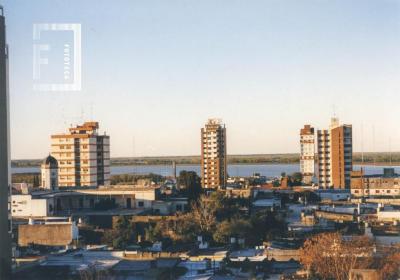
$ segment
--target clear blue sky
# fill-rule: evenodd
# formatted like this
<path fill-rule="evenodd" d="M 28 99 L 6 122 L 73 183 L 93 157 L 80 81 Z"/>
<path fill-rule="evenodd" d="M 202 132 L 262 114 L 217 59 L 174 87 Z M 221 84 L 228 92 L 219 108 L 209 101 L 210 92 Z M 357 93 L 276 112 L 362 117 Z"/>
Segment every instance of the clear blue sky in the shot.
<path fill-rule="evenodd" d="M 111 137 L 112 156 L 194 155 L 200 153 L 200 128 L 208 117 L 220 117 L 226 123 L 228 134 L 228 154 L 298 152 L 298 133 L 303 124 L 310 123 L 319 128 L 327 127 L 334 110 L 343 122 L 353 124 L 355 151 L 361 151 L 361 126 L 364 129 L 364 151 L 386 151 L 390 149 L 400 151 L 400 1 L 304 0 L 245 1 L 145 0 L 140 1 L 126 0 L 103 1 L 99 0 L 1 0 L 5 8 L 10 56 L 11 127 L 12 158 L 44 158 L 50 149 L 50 134 L 65 131 L 69 125 L 90 119 L 98 120 L 101 126 Z M 32 27 L 33 23 L 80 23 L 82 27 L 82 90 L 78 92 L 56 93 L 36 92 L 32 91 Z M 372 134 L 375 126 L 375 142 Z"/>

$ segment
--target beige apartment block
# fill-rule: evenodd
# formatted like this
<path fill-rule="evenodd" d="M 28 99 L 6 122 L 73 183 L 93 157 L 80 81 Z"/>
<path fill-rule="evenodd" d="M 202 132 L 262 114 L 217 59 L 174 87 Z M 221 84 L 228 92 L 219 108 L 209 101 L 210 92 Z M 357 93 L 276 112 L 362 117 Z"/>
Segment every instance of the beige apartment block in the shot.
<path fill-rule="evenodd" d="M 51 155 L 58 160 L 58 183 L 60 187 L 85 186 L 89 186 L 110 185 L 110 139 L 108 135 L 99 135 L 98 130 L 99 126 L 98 122 L 85 122 L 84 124 L 69 128 L 69 133 L 52 135 L 51 138 Z"/>

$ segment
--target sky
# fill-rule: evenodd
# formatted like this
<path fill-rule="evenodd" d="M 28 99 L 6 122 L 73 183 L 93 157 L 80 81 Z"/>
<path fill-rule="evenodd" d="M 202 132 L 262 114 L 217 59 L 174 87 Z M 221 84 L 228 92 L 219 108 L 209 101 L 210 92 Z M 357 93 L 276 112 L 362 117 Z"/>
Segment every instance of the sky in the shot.
<path fill-rule="evenodd" d="M 0 0 L 5 10 L 9 51 L 11 135 L 12 159 L 43 158 L 50 152 L 50 134 L 66 132 L 69 127 L 87 120 L 99 120 L 101 133 L 106 132 L 111 137 L 111 156 L 200 155 L 200 129 L 209 117 L 222 118 L 227 128 L 227 154 L 290 153 L 299 151 L 299 129 L 308 122 L 317 128 L 327 128 L 333 115 L 338 116 L 343 123 L 353 124 L 354 151 L 400 151 L 400 83 L 400 1 L 390 0 L 249 0 L 201 0 L 112 0 Z M 39 23 L 77 23 L 81 25 L 82 89 L 76 92 L 43 92 L 33 91 L 33 25 Z M 53 72 L 60 67 L 58 62 L 50 61 L 47 72 Z"/>

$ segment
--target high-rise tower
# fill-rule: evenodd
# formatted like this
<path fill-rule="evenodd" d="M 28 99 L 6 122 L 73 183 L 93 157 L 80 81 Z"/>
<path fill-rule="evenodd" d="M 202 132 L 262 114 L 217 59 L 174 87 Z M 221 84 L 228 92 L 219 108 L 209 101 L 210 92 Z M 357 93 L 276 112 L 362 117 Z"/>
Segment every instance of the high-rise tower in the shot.
<path fill-rule="evenodd" d="M 221 120 L 215 119 L 209 119 L 204 128 L 201 129 L 201 170 L 202 186 L 205 188 L 225 188 L 227 176 L 226 146 L 226 129 Z"/>
<path fill-rule="evenodd" d="M 70 187 L 110 185 L 110 138 L 106 135 L 98 135 L 99 124 L 96 122 L 86 122 L 82 125 L 79 125 L 75 127 L 71 127 L 68 134 L 59 134 L 50 136 L 52 145 L 51 154 L 58 162 L 58 185 L 61 187 Z"/>
<path fill-rule="evenodd" d="M 332 118 L 329 130 L 318 130 L 317 134 L 318 136 L 318 170 L 319 184 L 320 188 L 349 188 L 350 184 L 352 167 L 352 125 L 340 125 L 338 118 Z"/>
<path fill-rule="evenodd" d="M 6 43 L 5 20 L 2 6 L 0 8 L 0 88 L 0 279 L 10 279 L 11 267 L 11 222 L 9 194 L 10 194 L 10 151 L 9 128 L 9 116 L 8 83 L 8 51 Z"/>
<path fill-rule="evenodd" d="M 300 156 L 300 171 L 303 177 L 303 182 L 307 184 L 311 183 L 313 179 L 315 172 L 315 139 L 314 128 L 309 125 L 305 125 L 300 131 L 300 147 L 301 151 Z"/>

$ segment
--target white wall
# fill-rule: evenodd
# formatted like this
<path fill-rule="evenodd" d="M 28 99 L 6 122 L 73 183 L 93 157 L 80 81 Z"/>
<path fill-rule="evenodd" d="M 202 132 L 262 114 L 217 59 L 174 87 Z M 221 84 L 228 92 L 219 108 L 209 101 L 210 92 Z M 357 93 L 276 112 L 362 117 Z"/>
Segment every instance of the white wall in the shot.
<path fill-rule="evenodd" d="M 379 221 L 400 221 L 400 211 L 378 211 L 377 216 Z"/>
<path fill-rule="evenodd" d="M 12 195 L 11 199 L 12 207 L 12 217 L 43 217 L 48 216 L 47 199 L 32 199 L 31 195 Z"/>

